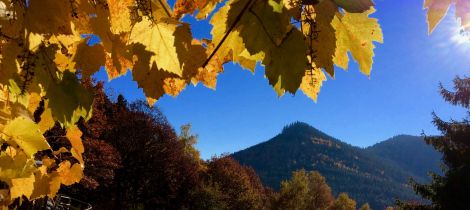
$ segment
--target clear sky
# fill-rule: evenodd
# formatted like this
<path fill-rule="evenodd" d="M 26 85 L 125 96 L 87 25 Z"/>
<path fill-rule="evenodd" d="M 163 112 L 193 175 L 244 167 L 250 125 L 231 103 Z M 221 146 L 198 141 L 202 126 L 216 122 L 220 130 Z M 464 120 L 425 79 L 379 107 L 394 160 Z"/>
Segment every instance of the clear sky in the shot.
<path fill-rule="evenodd" d="M 216 154 L 237 151 L 267 140 L 279 133 L 285 125 L 295 121 L 303 121 L 339 139 L 356 146 L 365 147 L 399 134 L 419 135 L 423 131 L 427 134 L 438 134 L 431 122 L 431 111 L 446 119 L 453 117 L 460 120 L 465 114 L 465 110 L 451 106 L 444 102 L 438 92 L 438 83 L 441 82 L 450 89 L 452 79 L 456 76 L 470 75 L 470 41 L 458 41 L 453 11 L 438 27 L 432 35 L 428 36 L 424 12 L 422 8 L 423 0 L 375 0 L 377 11 L 373 16 L 379 19 L 384 35 L 384 44 L 377 44 L 372 73 L 370 78 L 360 73 L 355 62 L 351 63 L 349 72 L 338 69 L 335 80 L 330 79 L 324 84 L 316 104 L 300 92 L 293 96 L 288 94 L 279 99 L 264 77 L 264 68 L 258 67 L 254 75 L 234 64 L 226 64 L 224 73 L 219 76 L 216 91 L 206 88 L 201 84 L 195 87 L 191 85 L 177 97 L 164 96 L 156 104 L 167 117 L 171 124 L 177 128 L 184 123 L 192 123 L 193 132 L 199 135 L 198 147 L 204 159 Z M 122 94 L 129 100 L 144 99 L 144 95 L 129 74 L 105 84 L 108 91 L 115 94 Z M 205 22 L 194 23 L 193 28 L 201 28 L 193 31 L 195 37 L 209 36 L 210 26 Z M 106 74 L 102 70 L 95 76 L 100 80 L 107 81 Z"/>

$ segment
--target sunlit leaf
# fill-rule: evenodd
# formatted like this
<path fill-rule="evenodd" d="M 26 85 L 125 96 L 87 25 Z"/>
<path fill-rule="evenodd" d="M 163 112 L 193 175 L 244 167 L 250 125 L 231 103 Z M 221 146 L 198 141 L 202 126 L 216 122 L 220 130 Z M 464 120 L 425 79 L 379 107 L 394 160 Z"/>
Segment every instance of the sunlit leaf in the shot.
<path fill-rule="evenodd" d="M 374 52 L 373 50 L 375 47 L 373 42 L 377 42 L 382 43 L 383 41 L 382 32 L 380 26 L 377 21 L 377 19 L 369 18 L 369 15 L 375 12 L 374 8 L 365 13 L 353 13 L 337 14 L 332 23 L 332 24 L 336 31 L 336 36 L 337 40 L 336 45 L 337 46 L 335 56 L 333 60 L 335 64 L 344 69 L 348 69 L 349 58 L 347 53 L 350 52 L 352 56 L 359 64 L 359 70 L 366 75 L 370 75 L 372 67 Z"/>
<path fill-rule="evenodd" d="M 51 149 L 45 138 L 43 137 L 38 125 L 33 121 L 29 119 L 22 117 L 18 117 L 13 120 L 7 124 L 3 130 L 4 135 L 6 139 L 14 145 L 18 145 L 29 157 L 32 157 L 36 152 L 44 150 Z"/>

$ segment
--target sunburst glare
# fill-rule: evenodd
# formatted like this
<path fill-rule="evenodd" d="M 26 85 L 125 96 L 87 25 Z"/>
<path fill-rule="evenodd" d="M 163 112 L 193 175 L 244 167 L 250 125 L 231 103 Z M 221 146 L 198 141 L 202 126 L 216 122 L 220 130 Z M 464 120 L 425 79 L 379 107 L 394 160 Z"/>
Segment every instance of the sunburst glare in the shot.
<path fill-rule="evenodd" d="M 448 13 L 448 16 L 442 20 L 442 21 L 436 29 L 436 30 L 433 34 L 435 41 L 437 41 L 438 45 L 441 49 L 441 53 L 449 54 L 451 51 L 460 53 L 458 54 L 467 55 L 470 53 L 470 31 L 464 29 L 460 24 L 460 20 L 456 20 L 454 15 L 455 13 L 455 8 L 451 8 Z"/>
<path fill-rule="evenodd" d="M 451 41 L 457 45 L 464 45 L 464 47 L 470 47 L 470 31 L 467 31 L 465 30 L 461 27 L 455 27 L 454 31 L 453 32 L 453 36 L 451 37 Z"/>
<path fill-rule="evenodd" d="M 450 45 L 454 45 L 451 47 L 455 49 L 463 53 L 470 53 L 470 31 L 466 30 L 464 30 L 464 28 L 461 24 L 461 20 L 455 19 L 453 14 L 455 14 L 455 8 L 451 8 L 448 13 L 449 17 L 445 18 L 441 24 L 442 27 L 445 31 L 445 35 L 449 36 L 450 37 L 449 42 Z"/>

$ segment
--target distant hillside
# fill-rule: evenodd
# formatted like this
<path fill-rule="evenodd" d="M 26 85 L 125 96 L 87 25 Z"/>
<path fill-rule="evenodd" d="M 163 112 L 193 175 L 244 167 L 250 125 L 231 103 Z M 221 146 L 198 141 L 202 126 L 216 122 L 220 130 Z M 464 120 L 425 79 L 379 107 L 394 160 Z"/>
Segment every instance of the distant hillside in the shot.
<path fill-rule="evenodd" d="M 376 144 L 365 149 L 371 152 L 378 156 L 392 161 L 407 171 L 413 174 L 413 177 L 420 181 L 430 181 L 428 174 L 429 171 L 440 173 L 441 154 L 435 150 L 432 146 L 426 144 L 421 137 L 406 135 L 399 135 L 387 140 Z"/>
<path fill-rule="evenodd" d="M 267 141 L 235 153 L 232 156 L 243 164 L 253 167 L 265 184 L 275 189 L 279 189 L 281 180 L 289 179 L 292 172 L 299 169 L 316 170 L 326 177 L 328 183 L 332 188 L 335 194 L 346 192 L 360 204 L 367 202 L 375 209 L 384 209 L 386 205 L 393 204 L 395 198 L 408 199 L 418 199 L 406 184 L 409 178 L 413 176 L 418 180 L 427 180 L 426 175 L 427 170 L 435 170 L 439 164 L 439 154 L 423 143 L 419 137 L 409 136 L 398 136 L 365 149 L 349 145 L 318 130 L 305 123 L 298 122 L 284 128 L 282 133 Z"/>

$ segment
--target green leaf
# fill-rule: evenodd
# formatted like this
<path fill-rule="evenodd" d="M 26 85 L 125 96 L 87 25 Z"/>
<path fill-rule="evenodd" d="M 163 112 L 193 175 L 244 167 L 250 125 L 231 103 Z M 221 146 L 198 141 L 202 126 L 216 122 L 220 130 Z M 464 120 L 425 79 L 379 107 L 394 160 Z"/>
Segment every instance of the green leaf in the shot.
<path fill-rule="evenodd" d="M 281 89 L 294 93 L 297 91 L 302 81 L 302 77 L 304 76 L 307 65 L 307 60 L 305 54 L 306 50 L 306 46 L 304 41 L 302 32 L 293 28 L 284 41 L 279 47 L 273 48 L 269 55 L 263 60 L 263 64 L 266 65 L 266 75 L 271 85 L 276 87 L 278 84 Z M 290 56 L 286 56 L 287 53 Z"/>
<path fill-rule="evenodd" d="M 49 101 L 49 106 L 52 112 L 53 117 L 67 127 L 75 123 L 82 117 L 88 119 L 91 115 L 91 111 L 93 100 L 93 94 L 88 90 L 81 85 L 76 75 L 67 71 L 63 73 L 62 80 L 57 83 L 53 81 L 49 86 L 47 90 L 46 95 Z"/>

